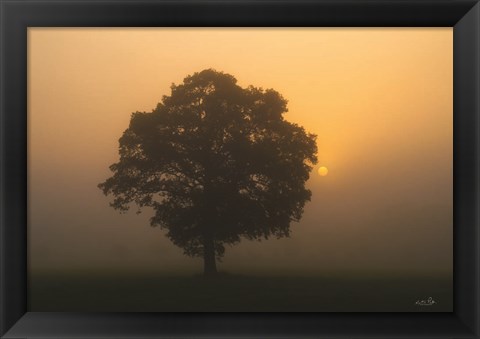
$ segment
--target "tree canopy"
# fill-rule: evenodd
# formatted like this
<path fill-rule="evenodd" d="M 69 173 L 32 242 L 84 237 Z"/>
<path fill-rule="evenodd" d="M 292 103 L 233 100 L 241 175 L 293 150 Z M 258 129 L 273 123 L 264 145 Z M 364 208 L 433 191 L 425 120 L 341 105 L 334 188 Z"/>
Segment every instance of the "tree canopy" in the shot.
<path fill-rule="evenodd" d="M 232 75 L 208 69 L 186 77 L 180 85 L 172 84 L 170 96 L 164 96 L 153 112 L 134 112 L 130 124 L 119 140 L 119 161 L 111 166 L 112 176 L 98 186 L 105 195 L 113 195 L 111 207 L 126 212 L 133 203 L 139 207 L 152 207 L 155 213 L 150 222 L 152 226 L 159 226 L 167 231 L 166 235 L 174 244 L 182 248 L 186 255 L 204 258 L 206 275 L 216 273 L 216 260 L 224 255 L 226 245 L 236 244 L 243 238 L 251 240 L 290 236 L 290 222 L 300 220 L 306 202 L 310 200 L 311 193 L 304 185 L 316 160 L 316 136 L 306 132 L 303 127 L 286 121 L 283 116 L 287 109 L 287 101 L 273 89 L 265 90 L 251 86 L 242 89 Z"/>

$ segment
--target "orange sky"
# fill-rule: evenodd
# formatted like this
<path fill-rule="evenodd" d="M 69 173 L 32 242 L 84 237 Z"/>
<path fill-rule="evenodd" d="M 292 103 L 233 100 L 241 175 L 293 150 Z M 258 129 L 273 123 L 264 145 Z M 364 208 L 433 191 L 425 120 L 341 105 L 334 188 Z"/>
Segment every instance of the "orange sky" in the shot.
<path fill-rule="evenodd" d="M 104 266 L 151 267 L 189 267 L 192 260 L 185 257 L 158 230 L 147 226 L 148 212 L 140 216 L 120 215 L 108 206 L 109 200 L 95 186 L 109 176 L 108 166 L 117 160 L 118 139 L 127 127 L 132 111 L 151 111 L 168 91 L 171 83 L 180 83 L 185 76 L 209 67 L 234 75 L 241 86 L 253 85 L 277 90 L 289 101 L 286 119 L 298 123 L 317 135 L 319 161 L 308 184 L 314 195 L 301 222 L 293 227 L 292 238 L 260 244 L 243 244 L 227 250 L 223 266 L 233 270 L 250 270 L 252 255 L 256 256 L 255 270 L 267 268 L 314 271 L 318 268 L 384 270 L 394 264 L 403 269 L 418 269 L 430 265 L 440 271 L 451 271 L 453 41 L 452 28 L 283 28 L 266 29 L 180 28 L 96 29 L 74 28 L 30 28 L 28 32 L 29 50 L 28 68 L 29 84 L 29 211 L 32 266 L 47 268 Z M 321 165 L 329 168 L 328 176 L 320 177 L 316 171 Z M 86 243 L 93 254 L 84 256 Z"/>

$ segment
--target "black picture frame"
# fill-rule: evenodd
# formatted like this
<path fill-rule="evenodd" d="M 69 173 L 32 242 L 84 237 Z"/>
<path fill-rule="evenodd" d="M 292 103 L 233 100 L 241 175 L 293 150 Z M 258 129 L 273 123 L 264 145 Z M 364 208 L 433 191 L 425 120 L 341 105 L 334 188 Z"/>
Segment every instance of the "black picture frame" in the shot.
<path fill-rule="evenodd" d="M 5 338 L 90 338 L 111 337 L 134 338 L 145 337 L 262 338 L 311 337 L 456 338 L 479 338 L 480 326 L 478 306 L 480 302 L 479 285 L 479 180 L 480 40 L 480 4 L 475 0 L 374 0 L 298 1 L 290 0 L 268 1 L 263 0 L 195 1 L 150 1 L 120 0 L 114 1 L 0 0 L 1 45 L 0 114 L 0 234 L 1 238 L 0 267 L 0 337 Z M 27 312 L 27 49 L 27 27 L 65 27 L 69 26 L 86 27 L 208 26 L 301 27 L 319 26 L 378 27 L 453 27 L 454 31 L 454 311 L 450 313 L 43 313 Z"/>

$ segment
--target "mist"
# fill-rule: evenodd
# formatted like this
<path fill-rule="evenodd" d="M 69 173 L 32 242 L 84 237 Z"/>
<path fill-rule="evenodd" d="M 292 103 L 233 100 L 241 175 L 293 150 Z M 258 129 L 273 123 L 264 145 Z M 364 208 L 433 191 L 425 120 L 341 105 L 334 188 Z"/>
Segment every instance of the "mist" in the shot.
<path fill-rule="evenodd" d="M 226 249 L 225 257 L 217 264 L 220 271 L 236 274 L 260 276 L 397 275 L 452 275 L 452 243 L 452 29 L 154 29 L 53 29 L 29 28 L 29 268 L 31 273 L 88 272 L 137 273 L 163 275 L 195 275 L 202 271 L 202 259 L 188 257 L 165 236 L 165 230 L 148 225 L 153 211 L 146 208 L 137 215 L 135 205 L 123 215 L 109 206 L 110 198 L 103 195 L 97 186 L 112 174 L 108 167 L 118 160 L 118 139 L 127 127 L 133 111 L 151 111 L 168 91 L 172 82 L 178 83 L 188 74 L 208 66 L 235 75 L 243 86 L 251 85 L 278 90 L 289 102 L 286 119 L 317 135 L 319 163 L 312 170 L 307 186 L 313 192 L 299 223 L 292 223 L 290 238 L 242 242 Z M 327 166 L 330 172 L 323 178 L 316 173 L 320 166 Z"/>

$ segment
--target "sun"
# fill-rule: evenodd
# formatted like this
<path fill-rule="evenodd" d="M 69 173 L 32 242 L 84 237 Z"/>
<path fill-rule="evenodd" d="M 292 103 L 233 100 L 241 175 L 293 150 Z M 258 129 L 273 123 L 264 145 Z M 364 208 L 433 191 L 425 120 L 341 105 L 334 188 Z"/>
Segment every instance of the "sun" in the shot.
<path fill-rule="evenodd" d="M 318 174 L 321 176 L 326 176 L 328 173 L 328 168 L 324 166 L 321 166 L 318 170 Z"/>

